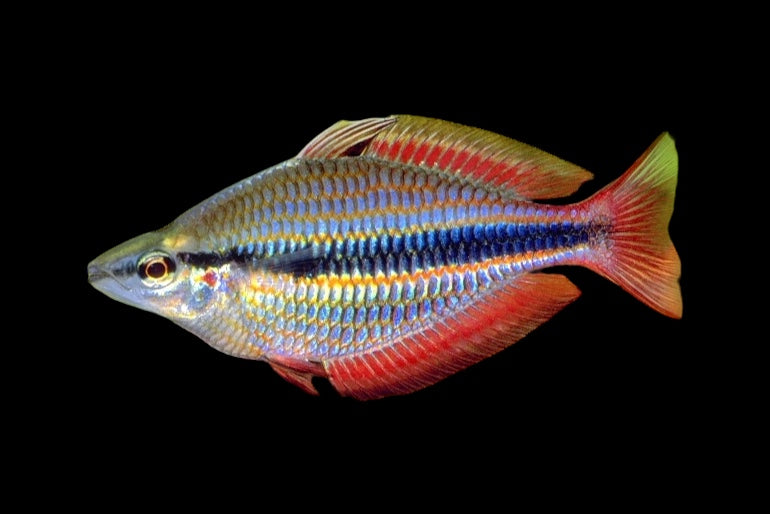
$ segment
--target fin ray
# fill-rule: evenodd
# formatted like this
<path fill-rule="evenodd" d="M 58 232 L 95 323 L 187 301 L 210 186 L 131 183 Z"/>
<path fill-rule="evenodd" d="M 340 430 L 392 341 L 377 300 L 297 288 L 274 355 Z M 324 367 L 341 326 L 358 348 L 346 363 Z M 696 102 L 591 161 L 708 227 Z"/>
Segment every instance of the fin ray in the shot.
<path fill-rule="evenodd" d="M 313 395 L 320 395 L 311 381 L 315 377 L 327 377 L 323 367 L 320 363 L 304 360 L 295 359 L 278 356 L 271 356 L 267 361 L 273 370 L 290 383 L 297 386 L 304 391 Z"/>
<path fill-rule="evenodd" d="M 678 169 L 678 159 L 674 142 L 669 134 L 663 132 L 621 177 L 585 201 L 593 209 L 610 213 L 612 227 L 609 237 L 611 242 L 607 253 L 598 253 L 590 264 L 592 268 L 630 293 L 638 299 L 662 314 L 675 318 L 682 318 L 682 301 L 679 279 L 681 271 L 681 262 L 668 233 L 668 225 L 672 215 Z"/>
<path fill-rule="evenodd" d="M 391 162 L 430 168 L 494 186 L 509 196 L 522 199 L 545 199 L 569 196 L 584 182 L 592 178 L 592 174 L 584 169 L 531 146 L 492 132 L 436 119 L 404 115 L 394 115 L 383 118 L 372 118 L 355 121 L 339 121 L 318 135 L 302 149 L 296 158 L 331 158 L 347 156 L 369 156 Z"/>
<path fill-rule="evenodd" d="M 590 172 L 531 146 L 492 132 L 435 119 L 404 115 L 392 116 L 395 122 L 376 133 L 361 155 L 370 155 L 392 161 L 431 168 L 492 184 L 523 199 L 545 199 L 567 196 L 572 193 L 585 181 L 592 177 Z M 405 153 L 404 146 L 416 145 L 414 149 Z"/>
<path fill-rule="evenodd" d="M 389 344 L 366 353 L 350 355 L 326 360 L 324 365 L 330 381 L 341 394 L 363 400 L 413 392 L 428 386 L 494 354 L 517 341 L 546 321 L 579 296 L 579 291 L 564 275 L 532 273 L 516 277 L 480 296 L 476 300 L 442 319 L 440 324 L 403 336 Z"/>
<path fill-rule="evenodd" d="M 392 117 L 384 118 L 370 118 L 362 120 L 352 121 L 343 120 L 336 123 L 319 134 L 308 143 L 298 154 L 296 158 L 332 158 L 336 157 L 358 155 L 377 133 L 395 123 L 396 119 Z"/>

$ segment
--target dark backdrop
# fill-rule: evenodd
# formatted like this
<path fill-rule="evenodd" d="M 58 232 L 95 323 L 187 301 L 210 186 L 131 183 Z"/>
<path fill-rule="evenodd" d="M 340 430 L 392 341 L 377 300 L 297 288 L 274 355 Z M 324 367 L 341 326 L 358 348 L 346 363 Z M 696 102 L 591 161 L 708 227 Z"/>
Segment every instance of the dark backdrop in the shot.
<path fill-rule="evenodd" d="M 64 428 L 63 447 L 86 456 L 95 468 L 119 461 L 150 461 L 162 452 L 239 455 L 254 447 L 264 452 L 265 466 L 345 463 L 369 473 L 366 462 L 394 462 L 408 468 L 442 463 L 449 469 L 482 456 L 514 467 L 520 455 L 566 456 L 575 467 L 600 455 L 605 466 L 665 460 L 674 466 L 695 454 L 693 417 L 705 401 L 700 363 L 706 296 L 696 293 L 699 261 L 695 251 L 696 189 L 704 174 L 703 150 L 710 145 L 709 111 L 692 99 L 698 88 L 683 65 L 688 56 L 652 45 L 622 56 L 595 56 L 592 48 L 529 59 L 518 49 L 490 59 L 471 51 L 437 61 L 428 42 L 412 54 L 392 53 L 381 47 L 317 56 L 310 46 L 280 57 L 264 46 L 247 57 L 220 46 L 132 45 L 128 42 L 91 49 L 73 68 L 66 92 L 61 94 L 52 130 L 67 136 L 60 153 L 69 170 L 66 183 L 77 190 L 71 212 L 74 237 L 67 235 L 71 291 L 60 298 L 70 344 L 56 347 L 51 355 L 63 354 L 58 385 L 50 390 L 51 419 Z M 295 155 L 313 136 L 338 120 L 382 116 L 394 113 L 430 116 L 484 128 L 528 143 L 591 170 L 596 177 L 574 196 L 581 199 L 619 176 L 663 130 L 672 133 L 680 153 L 680 176 L 671 234 L 682 260 L 683 320 L 671 320 L 652 311 L 612 284 L 583 268 L 564 270 L 584 293 L 577 301 L 513 347 L 434 386 L 414 394 L 365 403 L 339 397 L 329 385 L 319 381 L 320 397 L 309 396 L 283 380 L 265 364 L 225 356 L 167 320 L 109 300 L 86 284 L 86 264 L 98 254 L 135 235 L 162 226 L 193 205 L 230 184 Z"/>

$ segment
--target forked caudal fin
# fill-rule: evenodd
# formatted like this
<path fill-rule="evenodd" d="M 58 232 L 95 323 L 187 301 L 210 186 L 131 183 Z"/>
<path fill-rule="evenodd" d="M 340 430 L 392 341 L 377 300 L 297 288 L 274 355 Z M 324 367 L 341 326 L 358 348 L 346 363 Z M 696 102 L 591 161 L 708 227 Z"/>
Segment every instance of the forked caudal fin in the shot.
<path fill-rule="evenodd" d="M 591 261 L 590 267 L 618 285 L 649 306 L 665 315 L 675 318 L 682 318 L 682 301 L 679 283 L 681 264 L 668 232 L 668 226 L 673 210 L 678 168 L 678 160 L 674 142 L 668 133 L 663 133 L 654 142 L 621 177 L 584 202 L 595 212 L 603 212 L 609 214 L 611 227 L 608 236 L 607 253 L 599 251 Z"/>

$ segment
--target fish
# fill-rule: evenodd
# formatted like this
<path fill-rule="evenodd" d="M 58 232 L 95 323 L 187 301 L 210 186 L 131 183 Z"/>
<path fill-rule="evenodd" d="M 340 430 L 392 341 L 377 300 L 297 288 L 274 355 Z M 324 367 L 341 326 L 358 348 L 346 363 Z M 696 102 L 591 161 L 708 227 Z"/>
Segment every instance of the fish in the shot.
<path fill-rule="evenodd" d="M 87 267 L 89 283 L 112 299 L 166 317 L 218 350 L 236 357 L 266 361 L 280 376 L 308 393 L 318 394 L 313 379 L 327 379 L 340 395 L 367 400 L 412 393 L 434 384 L 513 345 L 577 299 L 581 291 L 554 266 L 582 266 L 600 274 L 663 316 L 682 318 L 681 263 L 669 233 L 678 173 L 678 156 L 673 138 L 665 132 L 618 178 L 585 199 L 567 203 L 581 185 L 594 176 L 589 171 L 529 145 L 495 133 L 442 120 L 408 115 L 337 122 L 310 141 L 296 156 L 238 182 L 188 210 L 164 227 L 129 240 L 95 258 Z"/>

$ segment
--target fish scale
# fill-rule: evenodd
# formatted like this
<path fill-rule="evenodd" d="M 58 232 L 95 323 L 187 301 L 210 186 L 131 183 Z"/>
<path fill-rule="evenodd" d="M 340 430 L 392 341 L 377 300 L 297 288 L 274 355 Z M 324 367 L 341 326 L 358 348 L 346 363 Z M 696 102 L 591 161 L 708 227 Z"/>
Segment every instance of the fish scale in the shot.
<path fill-rule="evenodd" d="M 423 261 L 449 262 L 481 259 L 485 253 L 489 256 L 564 247 L 575 243 L 574 238 L 586 238 L 586 229 L 575 228 L 568 220 L 580 215 L 563 210 L 546 212 L 526 207 L 516 202 L 488 201 L 499 196 L 468 185 L 452 184 L 450 180 L 432 181 L 435 190 L 403 189 L 394 200 L 381 193 L 400 183 L 402 188 L 419 186 L 426 181 L 414 180 L 415 171 L 380 166 L 375 162 L 368 162 L 363 172 L 369 175 L 368 182 L 350 180 L 360 172 L 353 167 L 357 162 L 345 160 L 316 162 L 297 167 L 287 166 L 282 172 L 310 190 L 317 189 L 321 197 L 311 200 L 309 209 L 303 200 L 295 201 L 267 191 L 282 191 L 280 174 L 273 174 L 269 183 L 249 181 L 221 194 L 227 200 L 194 223 L 198 233 L 207 234 L 210 242 L 207 251 L 215 250 L 221 255 L 247 253 L 257 260 L 314 244 L 323 245 L 326 249 L 319 265 L 323 271 L 349 273 L 420 269 Z M 358 195 L 359 201 L 352 201 L 346 209 L 325 210 L 317 207 L 340 199 L 345 195 Z M 404 197 L 418 197 L 420 205 L 430 208 L 429 217 L 419 217 L 416 208 L 405 207 Z M 271 222 L 256 236 L 244 220 L 251 218 L 257 223 L 269 212 Z M 232 205 L 262 205 L 249 216 L 238 214 Z M 517 212 L 517 221 L 512 223 L 503 213 Z M 327 180 L 327 187 L 322 187 L 319 178 Z M 448 195 L 436 192 L 448 189 Z M 436 205 L 444 197 L 444 205 Z M 297 179 L 297 173 L 307 179 Z"/>
<path fill-rule="evenodd" d="M 210 214 L 216 222 L 205 230 L 217 240 L 222 254 L 255 242 L 233 239 L 242 231 L 229 218 L 237 216 L 231 206 L 246 203 L 241 198 L 253 198 L 252 203 L 272 201 L 261 209 L 270 213 L 274 224 L 278 212 L 297 212 L 304 222 L 325 213 L 317 206 L 346 194 L 375 200 L 352 202 L 356 207 L 328 214 L 345 217 L 341 219 L 318 219 L 316 223 L 302 225 L 312 229 L 299 234 L 271 233 L 270 237 L 283 241 L 294 235 L 293 243 L 299 245 L 307 241 L 318 243 L 334 237 L 330 251 L 320 259 L 315 278 L 306 279 L 305 288 L 316 283 L 318 294 L 303 301 L 304 308 L 331 305 L 332 316 L 312 319 L 282 312 L 283 300 L 296 296 L 297 286 L 293 283 L 281 283 L 281 289 L 257 296 L 242 293 L 251 300 L 229 313 L 234 321 L 245 318 L 257 327 L 252 338 L 242 341 L 264 351 L 316 357 L 343 354 L 353 350 L 353 328 L 382 333 L 382 325 L 392 323 L 396 329 L 406 322 L 413 331 L 435 311 L 443 312 L 444 301 L 433 308 L 422 294 L 415 296 L 415 288 L 425 292 L 424 284 L 446 276 L 458 269 L 462 278 L 456 287 L 465 292 L 463 298 L 489 288 L 495 276 L 500 281 L 510 274 L 556 263 L 569 254 L 544 241 L 564 234 L 566 211 L 545 213 L 514 203 L 493 203 L 463 210 L 464 217 L 446 216 L 462 202 L 482 202 L 492 196 L 471 186 L 434 180 L 435 194 L 426 195 L 411 187 L 424 186 L 427 181 L 415 179 L 416 171 L 385 167 L 371 161 L 359 172 L 349 159 L 307 163 L 298 170 L 287 165 L 283 174 L 272 174 L 276 182 L 264 184 L 252 181 L 222 194 L 228 201 L 221 205 L 227 215 Z M 389 315 L 368 325 L 354 326 L 351 316 L 339 316 L 355 305 L 351 295 L 343 293 L 356 287 L 375 288 L 379 280 L 391 292 L 379 301 L 387 301 Z M 280 178 L 292 176 L 301 190 L 317 191 L 320 197 L 310 200 L 310 208 L 275 208 L 286 200 Z M 416 212 L 401 200 L 408 196 L 421 198 L 420 205 L 431 206 L 433 198 L 448 200 L 448 205 L 437 207 L 430 221 L 424 225 L 408 216 Z M 276 239 L 256 240 L 256 245 L 267 250 L 256 258 L 272 257 Z M 376 199 L 388 197 L 379 193 L 397 185 L 403 188 L 395 199 L 379 203 Z M 359 347 L 380 345 L 385 340 L 358 335 Z M 502 212 L 521 212 L 521 222 L 506 223 Z M 433 252 L 420 255 L 425 249 L 417 241 L 434 240 Z M 326 344 L 320 334 L 332 337 L 339 333 L 339 343 Z M 564 241 L 563 248 L 572 248 L 582 240 Z M 350 229 L 327 232 L 318 229 L 326 226 Z M 543 219 L 557 219 L 557 214 L 563 221 L 544 224 Z M 417 279 L 405 278 L 423 272 L 427 273 Z M 368 181 L 353 179 L 362 172 Z M 490 259 L 498 255 L 505 257 L 494 262 Z M 360 220 L 379 219 L 372 224 Z M 366 241 L 378 241 L 368 246 Z"/>
<path fill-rule="evenodd" d="M 455 211 L 460 211 L 459 219 L 475 191 L 486 194 L 483 190 L 467 185 L 461 192 L 459 183 L 452 184 L 449 177 L 433 185 L 437 191 L 426 195 L 424 180 L 415 181 L 414 176 L 423 174 L 407 169 L 384 167 L 381 163 L 341 159 L 307 163 L 289 164 L 271 173 L 269 179 L 258 181 L 249 180 L 221 194 L 193 224 L 201 238 L 210 240 L 210 250 L 226 251 L 233 246 L 280 240 L 293 241 L 297 244 L 330 236 L 344 235 L 358 237 L 371 231 L 384 229 L 392 234 L 404 232 L 419 224 L 426 229 L 453 223 Z M 311 199 L 289 199 L 283 194 L 274 194 L 274 188 L 284 192 L 283 182 L 289 176 L 299 187 L 300 194 L 304 191 L 317 191 Z M 250 224 L 235 206 L 248 204 L 257 206 L 249 213 L 253 220 L 262 229 L 255 239 Z M 319 178 L 326 174 L 341 175 L 349 180 L 335 183 L 342 189 L 331 187 L 322 188 Z M 481 208 L 479 221 L 490 220 L 490 204 L 470 207 L 469 216 L 474 217 Z M 368 181 L 355 182 L 349 179 L 358 174 L 368 175 Z M 496 203 L 498 210 L 504 204 Z"/>
<path fill-rule="evenodd" d="M 398 116 L 338 123 L 317 136 L 296 157 L 235 184 L 187 211 L 165 228 L 135 238 L 102 255 L 89 265 L 89 280 L 110 297 L 169 318 L 219 350 L 236 356 L 267 361 L 280 376 L 314 394 L 313 377 L 326 377 L 341 394 L 366 399 L 416 391 L 513 344 L 577 298 L 579 290 L 562 275 L 537 271 L 559 265 L 582 265 L 600 273 L 663 314 L 681 317 L 680 262 L 667 232 L 678 168 L 672 139 L 664 133 L 623 176 L 586 200 L 566 205 L 548 205 L 533 201 L 572 194 L 591 174 L 580 168 L 527 145 L 488 132 L 427 118 Z"/>

